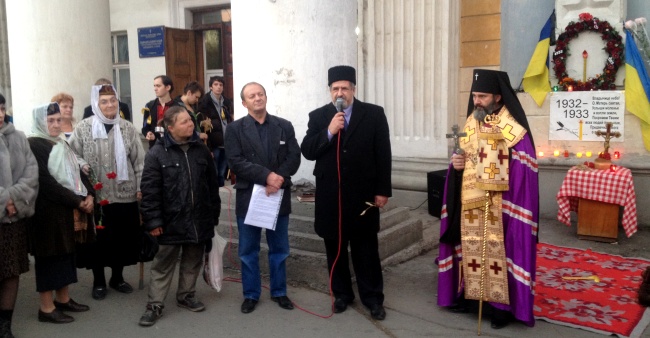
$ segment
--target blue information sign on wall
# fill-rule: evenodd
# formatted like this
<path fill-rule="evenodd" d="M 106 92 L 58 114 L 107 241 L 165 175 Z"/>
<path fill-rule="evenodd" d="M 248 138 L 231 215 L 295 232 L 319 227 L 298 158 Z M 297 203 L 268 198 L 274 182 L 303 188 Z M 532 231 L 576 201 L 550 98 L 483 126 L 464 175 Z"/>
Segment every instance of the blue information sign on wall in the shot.
<path fill-rule="evenodd" d="M 164 26 L 157 26 L 155 27 L 150 27 L 138 28 L 138 38 L 139 54 L 140 58 L 151 57 L 165 56 L 164 49 Z"/>

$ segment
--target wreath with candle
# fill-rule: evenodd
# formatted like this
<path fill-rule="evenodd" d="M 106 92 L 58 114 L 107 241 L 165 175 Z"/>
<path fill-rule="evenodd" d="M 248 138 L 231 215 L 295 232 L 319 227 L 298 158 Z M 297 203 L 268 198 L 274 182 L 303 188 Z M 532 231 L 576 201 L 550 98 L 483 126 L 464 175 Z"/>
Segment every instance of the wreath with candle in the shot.
<path fill-rule="evenodd" d="M 554 69 L 555 75 L 559 82 L 558 85 L 566 92 L 571 86 L 573 91 L 606 90 L 612 90 L 616 88 L 615 82 L 617 70 L 623 63 L 624 46 L 622 42 L 622 38 L 616 30 L 606 21 L 602 21 L 588 13 L 580 13 L 578 22 L 571 21 L 566 27 L 563 33 L 559 35 L 553 55 Z M 602 73 L 583 81 L 576 80 L 568 76 L 566 69 L 566 60 L 570 54 L 569 43 L 583 31 L 592 31 L 600 34 L 605 43 L 604 49 L 608 54 Z M 585 50 L 582 55 L 586 60 L 587 54 Z"/>

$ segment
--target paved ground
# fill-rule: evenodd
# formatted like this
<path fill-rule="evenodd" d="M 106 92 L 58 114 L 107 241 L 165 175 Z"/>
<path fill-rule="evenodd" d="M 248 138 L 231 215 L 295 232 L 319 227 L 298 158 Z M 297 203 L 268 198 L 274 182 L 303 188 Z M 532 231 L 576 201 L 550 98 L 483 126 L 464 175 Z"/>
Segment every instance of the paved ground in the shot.
<path fill-rule="evenodd" d="M 145 273 L 145 290 L 138 290 L 138 269 L 135 265 L 125 269 L 126 278 L 137 290 L 131 295 L 120 294 L 110 289 L 106 300 L 96 301 L 91 298 L 92 273 L 79 269 L 79 283 L 71 286 L 71 295 L 77 301 L 91 306 L 91 311 L 74 315 L 75 323 L 60 325 L 41 323 L 37 320 L 38 301 L 33 272 L 22 275 L 19 299 L 14 318 L 14 334 L 18 337 L 177 337 L 311 337 L 475 337 L 477 332 L 477 319 L 475 314 L 455 314 L 436 306 L 437 269 L 433 263 L 438 250 L 432 250 L 401 264 L 384 269 L 387 318 L 381 322 L 372 321 L 368 312 L 358 301 L 344 313 L 324 319 L 300 310 L 287 311 L 270 301 L 268 291 L 264 291 L 256 310 L 250 314 L 242 314 L 239 309 L 242 300 L 240 283 L 225 282 L 222 291 L 218 293 L 208 288 L 201 279 L 198 284 L 197 296 L 206 304 L 206 312 L 193 313 L 175 306 L 173 284 L 162 319 L 154 327 L 140 328 L 137 323 L 146 305 L 148 277 Z M 650 258 L 650 228 L 644 228 L 628 240 L 621 233 L 618 245 L 577 240 L 575 226 L 567 227 L 554 220 L 542 220 L 540 224 L 540 238 L 543 242 L 633 257 Z M 491 330 L 488 316 L 484 321 L 482 337 L 546 337 L 565 338 L 601 337 L 597 334 L 539 321 L 533 329 L 517 323 L 500 330 Z M 324 316 L 331 315 L 329 295 L 293 283 L 289 288 L 289 297 L 300 307 Z M 414 208 L 426 199 L 425 194 L 397 192 L 393 202 Z M 437 236 L 438 220 L 427 215 L 425 202 L 414 214 L 424 220 L 427 236 Z M 227 275 L 237 279 L 237 271 L 226 271 Z M 646 329 L 641 337 L 650 337 L 650 329 Z"/>

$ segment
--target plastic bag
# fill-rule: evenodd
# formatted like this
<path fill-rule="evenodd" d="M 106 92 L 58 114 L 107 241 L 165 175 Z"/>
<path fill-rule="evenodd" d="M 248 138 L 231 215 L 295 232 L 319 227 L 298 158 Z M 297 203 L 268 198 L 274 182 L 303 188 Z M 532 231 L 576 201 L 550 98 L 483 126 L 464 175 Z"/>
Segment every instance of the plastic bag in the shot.
<path fill-rule="evenodd" d="M 223 253 L 227 245 L 227 241 L 215 232 L 215 235 L 212 240 L 212 248 L 209 252 L 205 254 L 204 270 L 203 275 L 205 281 L 210 287 L 218 292 L 221 290 L 223 278 Z"/>
<path fill-rule="evenodd" d="M 141 248 L 139 258 L 139 262 L 148 262 L 153 260 L 159 249 L 159 245 L 157 241 L 156 237 L 152 236 L 149 231 L 144 230 L 142 231 Z"/>

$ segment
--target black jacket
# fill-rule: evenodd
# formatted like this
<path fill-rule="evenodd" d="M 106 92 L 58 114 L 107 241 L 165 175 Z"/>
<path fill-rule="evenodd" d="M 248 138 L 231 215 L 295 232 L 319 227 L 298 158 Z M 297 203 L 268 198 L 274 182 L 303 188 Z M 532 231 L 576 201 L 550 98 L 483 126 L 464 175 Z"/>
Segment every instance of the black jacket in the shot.
<path fill-rule="evenodd" d="M 299 168 L 301 159 L 299 146 L 297 142 L 292 124 L 287 120 L 267 113 L 266 118 L 268 124 L 268 145 L 261 142 L 255 120 L 248 114 L 229 125 L 226 135 L 225 144 L 225 151 L 228 164 L 232 171 L 237 177 L 235 186 L 236 192 L 236 216 L 245 217 L 247 213 L 255 183 L 265 186 L 267 177 L 271 171 L 285 178 L 282 186 L 284 190 L 283 197 L 278 215 L 287 215 L 291 213 L 291 176 L 295 174 Z M 268 157 L 265 148 L 269 149 L 271 153 Z"/>
<path fill-rule="evenodd" d="M 212 149 L 224 146 L 224 134 L 222 128 L 220 113 L 217 110 L 211 98 L 210 92 L 208 92 L 199 100 L 198 105 L 197 119 L 201 121 L 206 119 L 206 117 L 210 119 L 212 123 L 212 130 L 208 133 L 208 145 L 210 149 Z M 223 105 L 225 110 L 226 122 L 227 124 L 233 122 L 233 116 L 232 101 L 224 97 Z"/>
<path fill-rule="evenodd" d="M 327 128 L 336 112 L 334 105 L 329 103 L 309 113 L 308 129 L 301 145 L 302 154 L 308 160 L 316 160 L 313 172 L 316 181 L 315 224 L 316 233 L 323 238 L 334 239 L 338 238 L 339 188 L 338 176 L 339 170 L 341 177 L 342 219 L 343 234 L 349 238 L 358 238 L 370 233 L 379 232 L 379 208 L 370 208 L 363 216 L 359 215 L 369 206 L 365 202 L 373 203 L 376 195 L 392 197 L 391 178 L 392 161 L 389 128 L 383 107 L 363 102 L 354 99 L 351 118 L 347 130 L 342 133 L 339 148 L 337 135 L 328 140 Z M 337 162 L 337 148 L 340 156 L 340 168 Z"/>
<path fill-rule="evenodd" d="M 148 102 L 145 106 L 142 111 L 143 115 L 143 126 L 141 130 L 143 136 L 147 137 L 146 136 L 148 132 L 152 132 L 156 137 L 156 139 L 152 141 L 149 141 L 149 146 L 150 150 L 153 147 L 157 140 L 161 138 L 159 134 L 155 132 L 155 128 L 158 122 L 157 111 L 158 107 L 160 104 L 158 97 Z M 182 101 L 179 103 L 180 100 L 176 100 L 172 99 L 170 102 L 171 106 L 178 105 L 184 107 Z"/>
<path fill-rule="evenodd" d="M 39 171 L 39 192 L 36 202 L 36 211 L 31 220 L 28 233 L 30 252 L 35 256 L 46 257 L 67 254 L 75 252 L 74 211 L 85 197 L 81 197 L 63 186 L 50 174 L 48 167 L 49 157 L 54 145 L 51 141 L 38 137 L 30 137 L 28 140 L 32 151 L 38 163 Z M 85 237 L 87 242 L 95 242 L 95 229 L 91 215 L 86 214 L 87 226 Z M 94 196 L 95 192 L 87 177 L 81 172 L 81 179 L 89 194 Z"/>
<path fill-rule="evenodd" d="M 163 232 L 158 238 L 159 244 L 195 244 L 207 241 L 214 236 L 214 226 L 218 224 L 221 207 L 218 182 L 214 163 L 210 152 L 195 133 L 190 141 L 188 149 L 185 153 L 167 132 L 164 137 L 158 140 L 146 155 L 141 185 L 142 198 L 141 209 L 144 227 L 149 231 L 162 226 Z"/>

